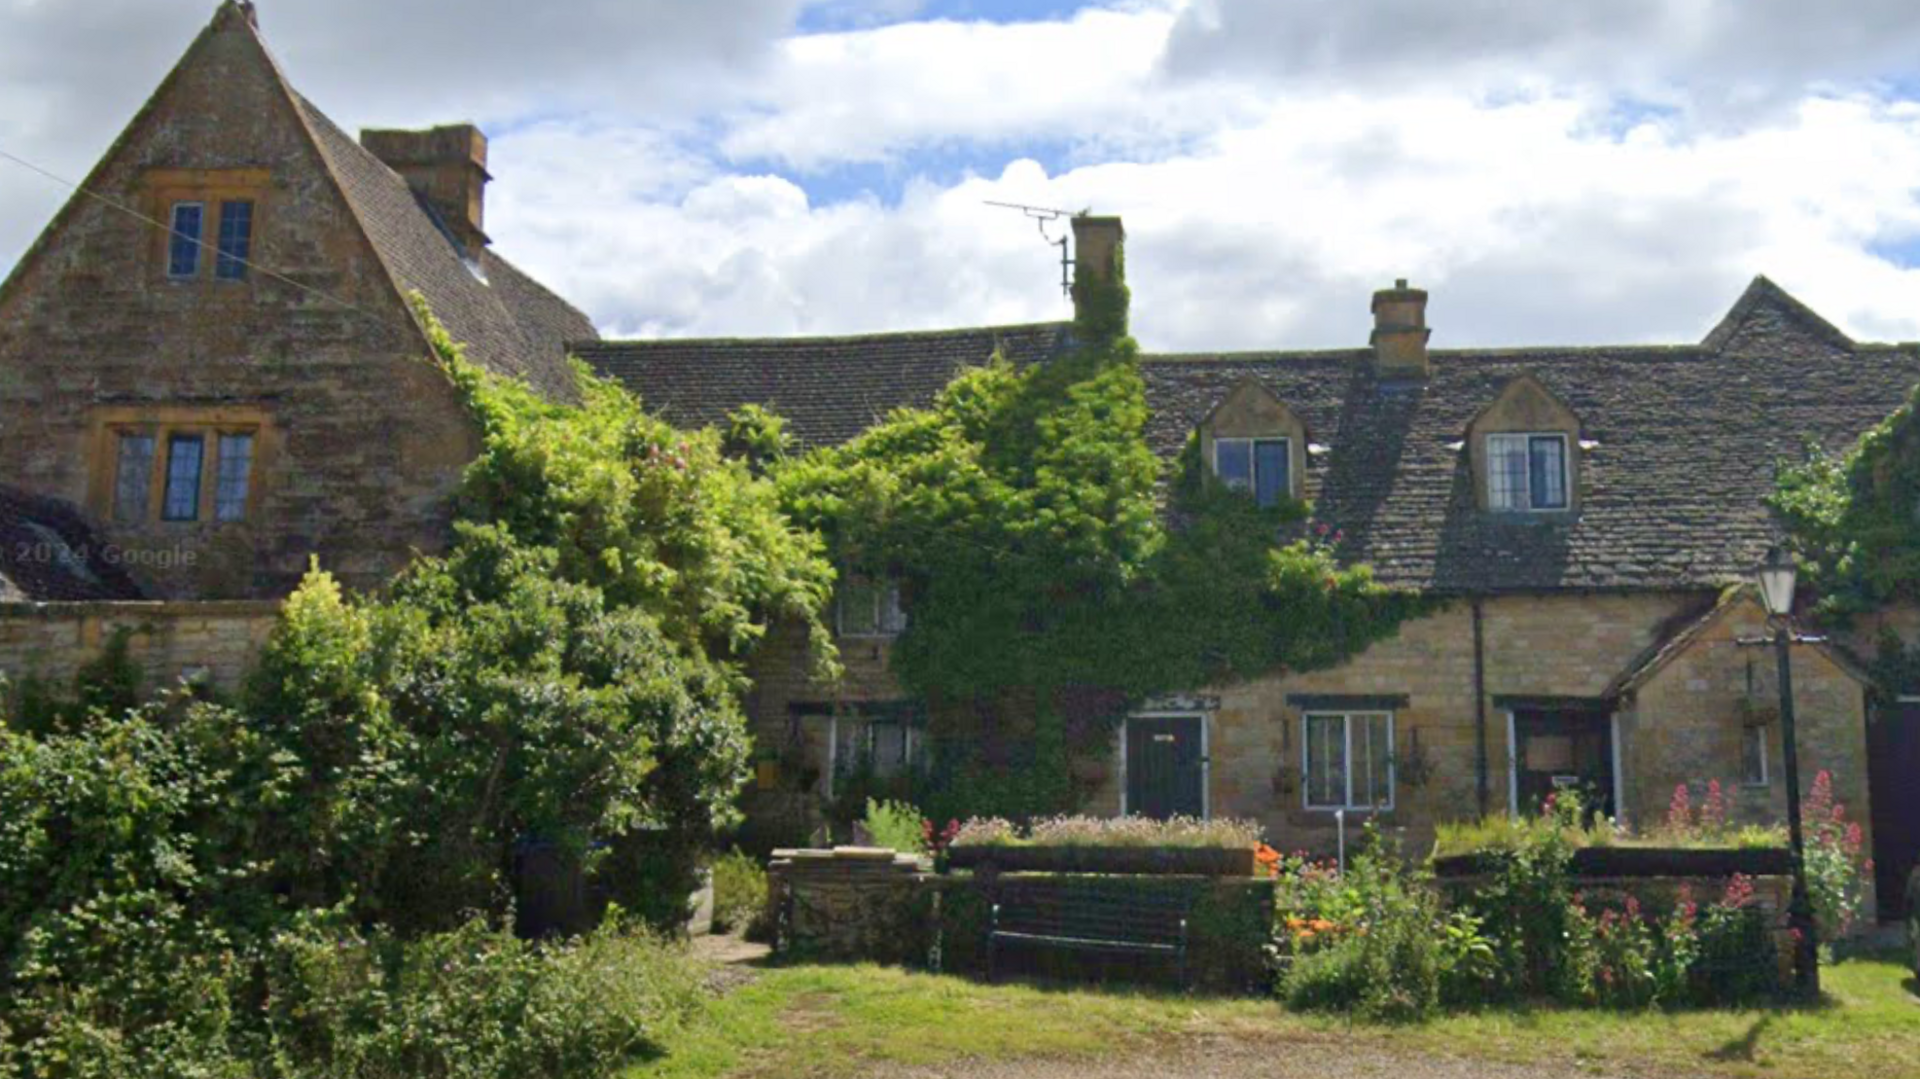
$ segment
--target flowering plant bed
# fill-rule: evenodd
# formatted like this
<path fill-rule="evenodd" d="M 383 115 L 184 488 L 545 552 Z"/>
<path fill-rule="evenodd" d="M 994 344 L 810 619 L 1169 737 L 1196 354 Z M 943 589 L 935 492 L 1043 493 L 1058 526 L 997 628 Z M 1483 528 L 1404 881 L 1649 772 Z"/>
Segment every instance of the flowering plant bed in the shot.
<path fill-rule="evenodd" d="M 1161 875 L 1252 876 L 1260 827 L 1248 821 L 1177 818 L 1162 821 L 1137 817 L 1105 818 L 1070 816 L 1036 820 L 1023 833 L 1011 823 L 1000 819 L 970 819 L 959 829 L 948 851 L 950 868 L 975 869 L 991 866 L 1001 871 L 1077 873 L 1124 873 Z"/>
<path fill-rule="evenodd" d="M 1214 876 L 1251 876 L 1254 868 L 1254 848 L 1222 848 L 1165 846 L 999 845 L 952 846 L 949 851 L 949 868 L 977 870 L 990 866 L 1002 872 L 1030 872 Z"/>

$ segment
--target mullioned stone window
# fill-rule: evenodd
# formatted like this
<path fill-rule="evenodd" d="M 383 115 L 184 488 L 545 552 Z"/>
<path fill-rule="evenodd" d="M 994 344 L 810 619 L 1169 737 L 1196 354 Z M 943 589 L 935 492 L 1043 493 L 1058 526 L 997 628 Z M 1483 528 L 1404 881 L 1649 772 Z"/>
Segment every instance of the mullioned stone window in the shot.
<path fill-rule="evenodd" d="M 90 463 L 90 506 L 96 516 L 133 529 L 199 523 L 231 525 L 252 521 L 258 515 L 260 462 L 269 451 L 274 428 L 265 409 L 243 406 L 196 407 L 123 405 L 98 409 L 94 415 Z"/>
<path fill-rule="evenodd" d="M 164 277 L 175 284 L 211 279 L 221 282 L 242 282 L 248 279 L 256 241 L 255 230 L 271 192 L 271 171 L 257 168 L 230 169 L 151 169 L 143 178 L 143 196 L 149 218 L 164 222 L 168 228 L 160 233 L 156 264 L 164 269 Z"/>

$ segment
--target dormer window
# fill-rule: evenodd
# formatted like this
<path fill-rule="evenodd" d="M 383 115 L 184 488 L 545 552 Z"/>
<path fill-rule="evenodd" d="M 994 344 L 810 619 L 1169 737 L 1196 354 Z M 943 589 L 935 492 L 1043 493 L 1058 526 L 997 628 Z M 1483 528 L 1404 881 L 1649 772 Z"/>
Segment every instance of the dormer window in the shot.
<path fill-rule="evenodd" d="M 1287 438 L 1262 438 L 1216 437 L 1214 441 L 1214 470 L 1217 477 L 1231 489 L 1253 493 L 1258 506 L 1274 507 L 1289 493 L 1291 476 L 1291 440 Z"/>
<path fill-rule="evenodd" d="M 1587 464 L 1581 452 L 1597 444 L 1582 440 L 1582 419 L 1536 376 L 1523 372 L 1510 379 L 1491 403 L 1469 423 L 1464 441 L 1453 446 L 1466 449 L 1478 508 L 1501 514 L 1578 514 L 1580 507 L 1583 471 Z"/>
<path fill-rule="evenodd" d="M 1302 461 L 1294 447 L 1308 445 L 1308 432 L 1301 419 L 1258 379 L 1246 378 L 1236 385 L 1198 425 L 1200 460 L 1227 488 L 1251 495 L 1260 507 L 1272 507 L 1300 495 L 1304 480 L 1301 471 Z"/>
<path fill-rule="evenodd" d="M 1489 507 L 1495 510 L 1512 511 L 1552 511 L 1568 509 L 1568 441 L 1566 435 L 1558 433 L 1504 433 L 1487 435 L 1487 486 Z"/>

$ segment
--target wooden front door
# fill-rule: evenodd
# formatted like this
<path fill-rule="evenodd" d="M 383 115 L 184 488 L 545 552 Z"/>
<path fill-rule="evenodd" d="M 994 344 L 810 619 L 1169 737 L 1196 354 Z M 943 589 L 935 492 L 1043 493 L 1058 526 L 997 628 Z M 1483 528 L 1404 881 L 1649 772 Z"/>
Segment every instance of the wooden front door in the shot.
<path fill-rule="evenodd" d="M 1869 725 L 1869 769 L 1873 850 L 1880 915 L 1885 921 L 1905 918 L 1906 881 L 1920 859 L 1920 701 L 1907 701 L 1877 709 Z"/>
<path fill-rule="evenodd" d="M 1586 808 L 1610 817 L 1615 814 L 1611 716 L 1594 710 L 1519 710 L 1514 713 L 1514 781 L 1516 808 L 1521 815 L 1537 813 L 1548 796 L 1559 790 L 1577 789 Z"/>
<path fill-rule="evenodd" d="M 1173 716 L 1169 717 L 1131 717 L 1127 722 L 1126 749 L 1127 813 L 1161 820 L 1176 816 L 1200 817 L 1205 815 L 1204 784 L 1203 721 L 1201 716 Z"/>

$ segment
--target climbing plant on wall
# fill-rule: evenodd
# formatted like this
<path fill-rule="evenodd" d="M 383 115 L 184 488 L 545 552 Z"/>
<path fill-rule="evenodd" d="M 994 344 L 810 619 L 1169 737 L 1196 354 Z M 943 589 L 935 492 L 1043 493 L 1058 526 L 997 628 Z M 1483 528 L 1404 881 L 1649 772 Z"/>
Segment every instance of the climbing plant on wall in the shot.
<path fill-rule="evenodd" d="M 774 471 L 787 512 L 828 539 L 836 560 L 852 570 L 899 579 L 911 621 L 891 653 L 895 673 L 928 707 L 932 766 L 922 798 L 938 816 L 964 812 L 1031 815 L 1072 809 L 1084 793 L 1076 781 L 1075 763 L 1110 751 L 1114 722 L 1141 698 L 1274 672 L 1330 665 L 1393 631 L 1423 601 L 1376 584 L 1367 568 L 1341 565 L 1332 537 L 1313 527 L 1301 502 L 1265 508 L 1211 479 L 1191 444 L 1167 484 L 1144 435 L 1148 411 L 1136 344 L 1125 334 L 1125 283 L 1117 271 L 1112 283 L 1085 284 L 1072 354 L 1021 370 L 999 359 L 958 376 L 928 409 L 899 410 L 852 442 L 788 460 Z"/>
<path fill-rule="evenodd" d="M 1788 528 L 1803 565 L 1804 581 L 1818 592 L 1820 613 L 1841 618 L 1895 601 L 1920 600 L 1920 417 L 1916 417 L 1915 400 L 1866 433 L 1852 450 L 1838 455 L 1814 446 L 1804 462 L 1784 467 L 1772 503 Z"/>

